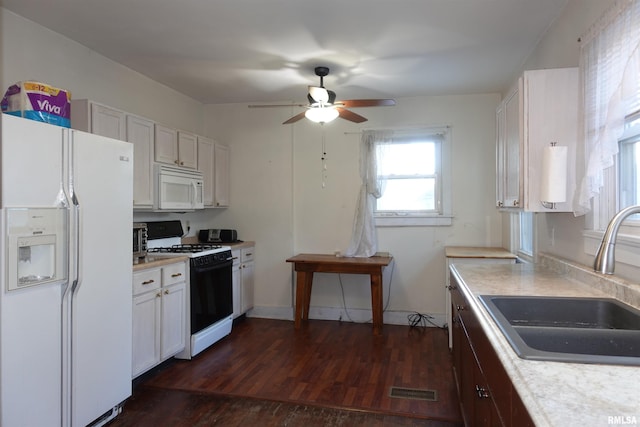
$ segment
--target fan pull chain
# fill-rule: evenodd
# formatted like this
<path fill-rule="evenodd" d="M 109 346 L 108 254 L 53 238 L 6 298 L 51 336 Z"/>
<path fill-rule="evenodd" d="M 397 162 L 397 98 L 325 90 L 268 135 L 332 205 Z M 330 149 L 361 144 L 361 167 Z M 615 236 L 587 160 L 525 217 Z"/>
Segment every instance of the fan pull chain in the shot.
<path fill-rule="evenodd" d="M 326 138 L 324 126 L 324 123 L 321 123 L 322 129 L 322 149 L 321 162 L 322 160 L 321 178 L 322 188 L 324 189 L 326 187 L 327 169 L 327 165 L 326 161 L 327 157 L 326 148 Z"/>

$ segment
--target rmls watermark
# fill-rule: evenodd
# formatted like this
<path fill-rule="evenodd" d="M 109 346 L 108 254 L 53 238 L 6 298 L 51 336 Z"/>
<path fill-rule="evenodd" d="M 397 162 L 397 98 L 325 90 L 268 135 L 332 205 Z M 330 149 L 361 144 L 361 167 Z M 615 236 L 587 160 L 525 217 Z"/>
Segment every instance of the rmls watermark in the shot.
<path fill-rule="evenodd" d="M 607 423 L 610 425 L 638 425 L 639 421 L 638 422 L 638 417 L 634 416 L 630 416 L 618 415 L 616 416 L 608 416 L 607 419 Z"/>

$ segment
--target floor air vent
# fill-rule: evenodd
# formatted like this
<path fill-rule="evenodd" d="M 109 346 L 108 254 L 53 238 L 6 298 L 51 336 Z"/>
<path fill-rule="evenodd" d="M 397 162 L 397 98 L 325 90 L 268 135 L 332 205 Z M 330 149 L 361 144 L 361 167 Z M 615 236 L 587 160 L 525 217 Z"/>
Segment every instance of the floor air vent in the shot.
<path fill-rule="evenodd" d="M 390 389 L 389 396 L 395 398 L 415 399 L 420 400 L 437 401 L 437 393 L 435 390 L 421 389 L 404 388 L 398 387 L 391 387 Z"/>

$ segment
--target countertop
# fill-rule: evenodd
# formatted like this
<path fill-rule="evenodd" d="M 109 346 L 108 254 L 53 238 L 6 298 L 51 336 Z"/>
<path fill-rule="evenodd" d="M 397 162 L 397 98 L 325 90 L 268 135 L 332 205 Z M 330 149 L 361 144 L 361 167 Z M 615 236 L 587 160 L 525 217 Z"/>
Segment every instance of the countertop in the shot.
<path fill-rule="evenodd" d="M 461 289 L 466 295 L 483 329 L 510 377 L 529 413 L 537 426 L 605 426 L 613 424 L 640 424 L 640 367 L 608 365 L 534 361 L 519 358 L 477 297 L 481 294 L 601 297 L 613 297 L 640 309 L 640 284 L 609 278 L 589 271 L 585 268 L 551 257 L 544 256 L 540 264 L 458 264 L 451 267 L 452 272 L 461 280 Z"/>
<path fill-rule="evenodd" d="M 450 258 L 480 258 L 503 259 L 517 259 L 516 255 L 502 248 L 494 247 L 474 247 L 452 246 L 447 246 L 445 249 L 445 257 Z"/>
<path fill-rule="evenodd" d="M 133 272 L 150 268 L 160 267 L 169 264 L 186 260 L 189 258 L 185 256 L 165 257 L 155 257 L 149 254 L 149 256 L 134 261 L 133 266 Z M 229 246 L 233 250 L 247 248 L 255 246 L 255 241 L 242 241 L 244 242 L 225 243 L 221 246 Z M 184 239 L 182 243 L 198 243 L 197 238 L 193 238 L 196 240 L 190 240 Z"/>
<path fill-rule="evenodd" d="M 189 258 L 186 256 L 164 257 L 158 258 L 152 256 L 148 256 L 133 262 L 133 272 L 147 269 L 152 268 L 160 267 L 165 265 L 172 264 L 178 262 L 183 262 Z"/>

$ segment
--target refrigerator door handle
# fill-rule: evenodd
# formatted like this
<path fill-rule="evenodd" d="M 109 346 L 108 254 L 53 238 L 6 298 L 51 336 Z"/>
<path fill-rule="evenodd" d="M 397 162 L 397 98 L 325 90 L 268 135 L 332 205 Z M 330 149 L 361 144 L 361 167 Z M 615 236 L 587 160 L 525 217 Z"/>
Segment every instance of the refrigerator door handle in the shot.
<path fill-rule="evenodd" d="M 74 179 L 75 164 L 74 166 L 75 154 L 74 133 L 71 129 L 68 134 L 69 136 L 68 176 L 68 189 L 71 202 L 70 219 L 70 233 L 71 237 L 70 254 L 70 260 L 72 264 L 73 274 L 70 279 L 72 299 L 81 284 L 81 268 L 80 264 L 81 244 L 80 203 L 75 190 Z"/>

